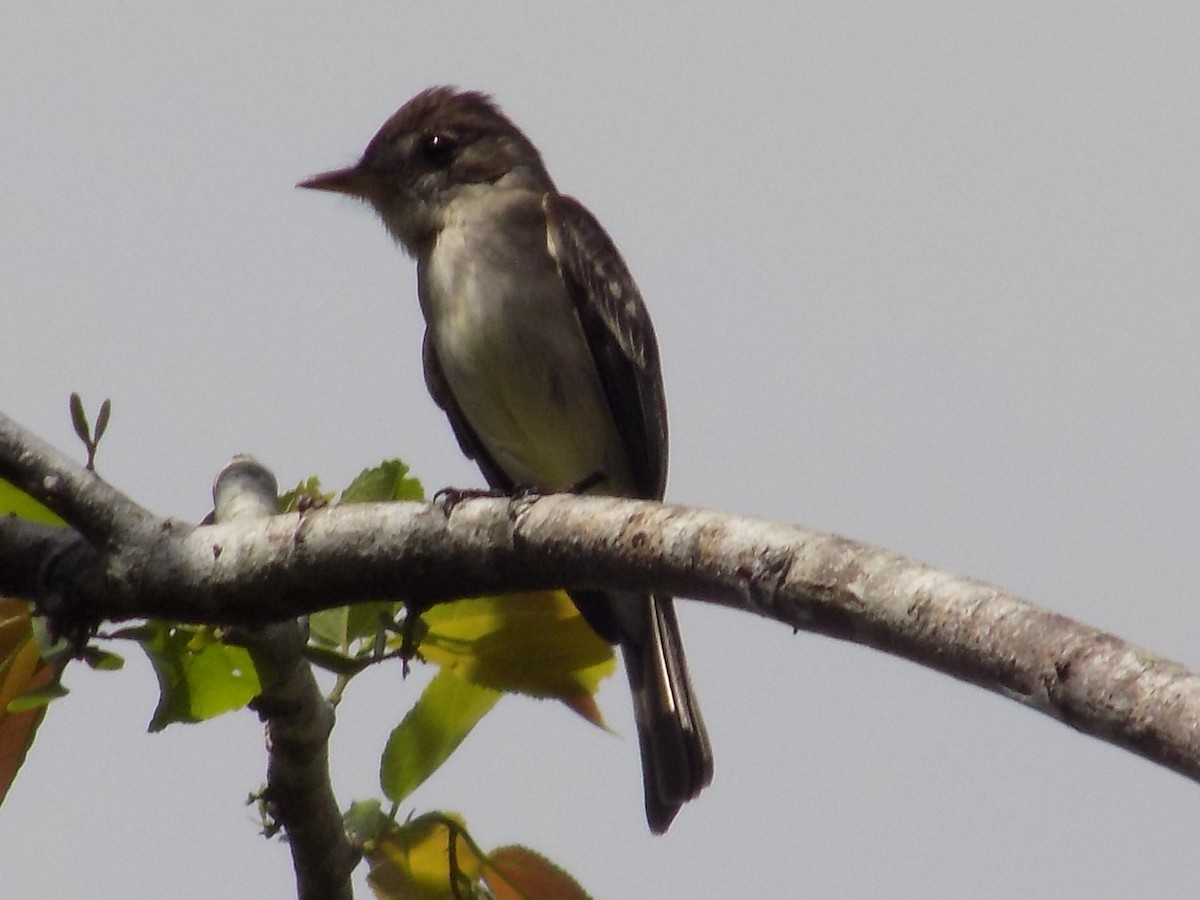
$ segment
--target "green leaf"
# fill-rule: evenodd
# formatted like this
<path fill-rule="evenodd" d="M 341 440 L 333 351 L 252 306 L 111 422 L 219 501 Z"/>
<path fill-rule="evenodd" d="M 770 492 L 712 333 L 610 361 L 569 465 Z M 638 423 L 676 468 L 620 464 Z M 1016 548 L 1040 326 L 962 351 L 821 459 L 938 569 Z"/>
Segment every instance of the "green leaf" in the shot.
<path fill-rule="evenodd" d="M 279 508 L 281 512 L 291 512 L 296 510 L 301 500 L 318 504 L 327 504 L 332 501 L 333 495 L 322 492 L 319 478 L 312 476 L 301 482 L 294 488 L 280 495 L 279 500 Z"/>
<path fill-rule="evenodd" d="M 310 641 L 319 646 L 345 651 L 348 647 L 346 640 L 349 607 L 337 607 L 316 612 L 309 616 L 309 633 Z"/>
<path fill-rule="evenodd" d="M 69 690 L 59 682 L 54 682 L 43 688 L 28 690 L 9 702 L 7 706 L 7 713 L 14 714 L 46 707 L 54 700 L 67 696 Z"/>
<path fill-rule="evenodd" d="M 104 650 L 95 646 L 86 646 L 79 656 L 93 669 L 101 671 L 118 671 L 124 668 L 124 658 L 120 655 L 113 652 Z"/>
<path fill-rule="evenodd" d="M 458 746 L 479 720 L 502 696 L 498 691 L 465 681 L 449 669 L 443 668 L 429 683 L 416 703 L 390 735 L 381 762 L 381 786 L 386 797 L 394 802 L 400 802 L 433 773 Z"/>
<path fill-rule="evenodd" d="M 30 496 L 6 481 L 0 479 L 0 515 L 13 515 L 23 520 L 53 525 L 64 525 L 64 521 L 48 508 Z"/>
<path fill-rule="evenodd" d="M 616 669 L 613 648 L 595 634 L 564 591 L 540 591 L 460 600 L 439 605 L 421 615 L 428 630 L 418 649 L 422 658 L 453 670 L 462 678 L 497 690 L 522 693 L 539 698 L 556 698 L 601 728 L 604 721 L 594 700 L 600 681 Z"/>
<path fill-rule="evenodd" d="M 367 646 L 358 648 L 356 655 L 372 652 L 376 634 L 384 627 L 384 623 L 393 621 L 399 609 L 399 601 L 376 601 L 325 610 L 312 614 L 309 620 L 311 638 L 316 644 L 350 653 L 355 641 L 365 641 Z"/>
<path fill-rule="evenodd" d="M 144 626 L 141 644 L 152 664 L 160 685 L 160 699 L 149 726 L 149 731 L 158 731 L 175 722 L 197 722 L 243 707 L 261 692 L 259 675 L 247 649 L 222 643 L 212 629 L 150 621 Z"/>
<path fill-rule="evenodd" d="M 398 459 L 383 461 L 379 466 L 363 470 L 342 493 L 340 503 L 384 502 L 395 501 L 420 501 L 424 499 L 424 491 L 420 481 L 408 475 L 410 468 Z"/>
<path fill-rule="evenodd" d="M 343 815 L 344 829 L 354 843 L 360 846 L 366 842 L 372 840 L 392 824 L 383 812 L 380 801 L 373 799 L 364 801 L 355 801 Z"/>

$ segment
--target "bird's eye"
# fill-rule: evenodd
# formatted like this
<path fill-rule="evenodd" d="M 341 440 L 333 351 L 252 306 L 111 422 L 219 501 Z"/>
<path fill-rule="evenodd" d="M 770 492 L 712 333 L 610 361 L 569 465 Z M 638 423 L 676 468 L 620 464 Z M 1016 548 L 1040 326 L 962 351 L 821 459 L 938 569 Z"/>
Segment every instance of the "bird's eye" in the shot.
<path fill-rule="evenodd" d="M 422 137 L 419 146 L 419 153 L 426 162 L 436 167 L 443 167 L 449 165 L 458 147 L 458 142 L 453 138 L 443 133 L 432 133 Z"/>

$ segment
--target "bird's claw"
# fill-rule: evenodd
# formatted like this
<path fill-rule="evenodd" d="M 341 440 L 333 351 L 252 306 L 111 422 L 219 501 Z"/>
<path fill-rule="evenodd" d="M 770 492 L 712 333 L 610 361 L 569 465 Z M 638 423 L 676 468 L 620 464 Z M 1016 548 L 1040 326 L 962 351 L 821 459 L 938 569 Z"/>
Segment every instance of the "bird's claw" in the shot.
<path fill-rule="evenodd" d="M 451 514 L 456 506 L 467 500 L 489 498 L 496 499 L 508 496 L 506 492 L 496 489 L 467 489 L 451 487 L 444 487 L 435 492 L 431 501 L 433 505 L 440 507 L 447 516 Z"/>

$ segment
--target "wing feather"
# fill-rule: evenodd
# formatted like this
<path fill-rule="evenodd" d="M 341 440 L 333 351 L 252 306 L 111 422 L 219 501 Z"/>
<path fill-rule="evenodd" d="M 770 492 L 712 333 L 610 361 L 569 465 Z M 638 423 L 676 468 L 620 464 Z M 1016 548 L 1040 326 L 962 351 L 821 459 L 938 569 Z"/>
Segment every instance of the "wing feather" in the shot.
<path fill-rule="evenodd" d="M 601 225 L 578 201 L 563 195 L 547 194 L 543 202 L 547 221 L 549 249 L 567 285 L 597 367 L 618 430 L 626 444 L 639 496 L 660 500 L 665 492 L 668 448 L 667 416 L 657 341 L 645 303 L 621 255 Z"/>

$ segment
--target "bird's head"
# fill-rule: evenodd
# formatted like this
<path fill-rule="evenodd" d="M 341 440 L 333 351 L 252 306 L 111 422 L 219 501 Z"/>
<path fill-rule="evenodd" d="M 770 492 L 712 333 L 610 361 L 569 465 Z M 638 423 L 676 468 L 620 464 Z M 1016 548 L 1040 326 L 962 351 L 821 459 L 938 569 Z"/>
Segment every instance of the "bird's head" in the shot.
<path fill-rule="evenodd" d="M 440 229 L 453 201 L 466 192 L 489 186 L 553 190 L 553 184 L 536 148 L 484 93 L 458 91 L 449 87 L 432 87 L 415 96 L 387 120 L 372 139 L 357 164 L 318 175 L 299 183 L 299 187 L 337 192 L 363 199 L 375 208 L 395 238 L 416 255 Z"/>

